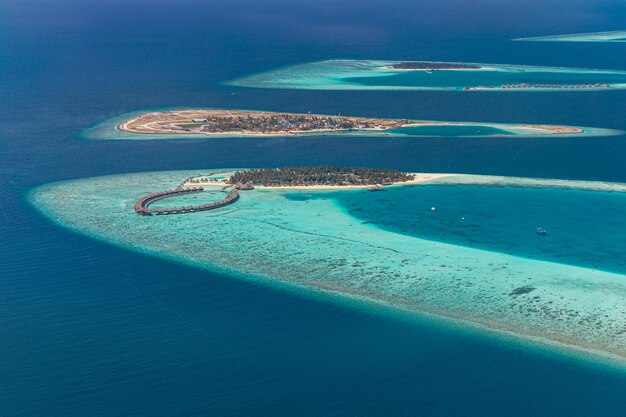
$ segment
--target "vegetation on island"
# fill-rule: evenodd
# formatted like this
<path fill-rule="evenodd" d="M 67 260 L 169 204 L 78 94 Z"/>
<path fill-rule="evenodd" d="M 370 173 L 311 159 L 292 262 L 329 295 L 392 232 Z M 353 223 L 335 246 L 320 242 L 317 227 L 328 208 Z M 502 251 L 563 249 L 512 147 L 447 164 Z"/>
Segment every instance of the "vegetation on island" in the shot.
<path fill-rule="evenodd" d="M 377 126 L 375 123 L 366 119 L 360 119 L 335 116 L 302 115 L 296 114 L 272 114 L 270 115 L 220 116 L 208 115 L 206 119 L 202 121 L 201 128 L 203 133 L 212 133 L 235 132 L 244 131 L 265 133 L 284 132 L 300 132 L 322 130 L 343 130 L 370 129 Z"/>
<path fill-rule="evenodd" d="M 190 110 L 177 110 L 146 113 L 118 125 L 119 130 L 137 133 L 164 134 L 177 133 L 185 134 L 189 133 L 207 135 L 215 134 L 264 135 L 277 135 L 324 132 L 372 130 L 380 131 L 398 128 L 415 122 L 404 119 L 397 120 L 363 117 L 348 117 L 339 115 L 333 116 L 307 113 L 303 114 L 267 112 L 240 110 L 198 109 Z"/>
<path fill-rule="evenodd" d="M 390 169 L 381 169 L 356 167 L 308 166 L 301 167 L 289 167 L 253 169 L 235 172 L 227 181 L 232 184 L 245 183 L 260 184 L 266 186 L 295 186 L 332 185 L 339 186 L 362 185 L 390 184 L 397 182 L 406 182 L 414 179 L 414 175 Z"/>
<path fill-rule="evenodd" d="M 482 66 L 475 64 L 455 63 L 421 62 L 403 62 L 401 63 L 393 64 L 392 67 L 394 69 L 403 69 L 426 70 L 434 70 L 457 69 L 480 69 Z"/>

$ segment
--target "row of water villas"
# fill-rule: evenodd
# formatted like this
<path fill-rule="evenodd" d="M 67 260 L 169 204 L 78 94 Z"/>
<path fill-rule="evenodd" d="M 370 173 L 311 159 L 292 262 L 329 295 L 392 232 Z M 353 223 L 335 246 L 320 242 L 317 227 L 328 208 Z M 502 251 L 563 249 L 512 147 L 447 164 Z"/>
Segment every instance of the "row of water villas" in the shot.
<path fill-rule="evenodd" d="M 602 84 L 598 83 L 594 84 L 570 84 L 566 85 L 554 84 L 536 84 L 521 83 L 517 84 L 504 84 L 500 87 L 504 89 L 528 88 L 551 89 L 587 89 L 610 88 L 609 84 Z"/>
<path fill-rule="evenodd" d="M 158 215 L 181 214 L 214 209 L 228 205 L 238 200 L 239 194 L 236 189 L 228 190 L 221 190 L 226 194 L 226 198 L 217 202 L 198 205 L 150 210 L 149 205 L 155 201 L 177 195 L 200 192 L 204 190 L 203 187 L 195 187 L 191 188 L 180 188 L 173 190 L 164 191 L 155 193 L 142 197 L 135 202 L 134 209 L 136 213 L 143 216 Z"/>

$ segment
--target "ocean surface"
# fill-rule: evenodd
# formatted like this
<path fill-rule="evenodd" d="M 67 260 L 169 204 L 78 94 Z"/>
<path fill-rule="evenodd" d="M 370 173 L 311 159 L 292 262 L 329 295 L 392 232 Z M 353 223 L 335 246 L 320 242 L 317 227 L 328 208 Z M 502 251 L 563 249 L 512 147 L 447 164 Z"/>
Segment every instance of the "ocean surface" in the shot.
<path fill-rule="evenodd" d="M 114 116 L 135 110 L 176 106 L 199 106 L 442 120 L 566 124 L 626 130 L 626 91 L 538 93 L 386 92 L 258 90 L 223 86 L 219 82 L 284 66 L 329 59 L 400 59 L 626 69 L 624 46 L 619 43 L 508 42 L 510 38 L 624 29 L 626 5 L 613 1 L 462 1 L 373 1 L 263 2 L 240 0 L 226 2 L 166 1 L 6 0 L 0 7 L 0 254 L 0 416 L 194 416 L 198 415 L 347 416 L 361 415 L 432 416 L 624 416 L 625 371 L 459 329 L 276 289 L 122 249 L 63 229 L 32 209 L 25 198 L 31 188 L 49 182 L 118 173 L 215 167 L 317 164 L 363 165 L 429 172 L 453 172 L 626 182 L 626 137 L 559 138 L 420 138 L 410 139 L 345 137 L 161 141 L 84 141 L 78 136 L 85 129 Z M 586 240 L 576 254 L 562 253 L 565 263 L 582 263 L 621 273 L 620 252 L 607 242 L 624 239 L 620 205 L 598 209 L 594 214 L 616 220 L 608 241 L 583 218 L 566 225 L 557 211 L 576 206 L 574 192 L 560 206 L 534 210 L 528 219 L 512 212 L 525 228 L 546 227 L 549 239 Z M 486 197 L 459 204 L 438 200 L 435 186 L 425 191 L 443 216 L 434 219 L 407 206 L 400 206 L 415 227 L 422 217 L 421 237 L 461 242 L 468 238 L 458 226 L 442 237 L 437 227 L 442 217 L 454 221 L 464 209 L 467 218 L 514 202 L 489 203 Z M 500 235 L 520 232 L 485 218 L 478 244 L 488 246 Z M 522 256 L 537 256 L 536 249 L 520 241 L 506 249 Z M 393 229 L 401 226 L 370 211 L 363 218 Z"/>

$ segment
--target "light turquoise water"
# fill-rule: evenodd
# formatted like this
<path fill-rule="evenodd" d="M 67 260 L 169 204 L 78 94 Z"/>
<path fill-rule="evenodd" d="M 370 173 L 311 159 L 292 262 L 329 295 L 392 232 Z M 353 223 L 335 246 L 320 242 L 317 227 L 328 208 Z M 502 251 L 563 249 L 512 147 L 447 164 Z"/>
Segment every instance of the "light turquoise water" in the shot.
<path fill-rule="evenodd" d="M 334 90 L 424 90 L 463 91 L 465 87 L 498 86 L 505 84 L 553 84 L 560 85 L 605 83 L 616 89 L 626 88 L 626 71 L 524 66 L 519 65 L 481 64 L 481 70 L 437 70 L 433 72 L 391 69 L 390 66 L 401 61 L 350 60 L 332 60 L 291 66 L 243 77 L 229 82 L 228 84 L 243 87 Z M 480 91 L 545 91 L 545 89 L 498 89 Z M 556 89 L 552 91 L 571 91 L 562 89 Z"/>
<path fill-rule="evenodd" d="M 464 137 L 471 136 L 506 136 L 517 135 L 513 131 L 498 127 L 486 125 L 441 125 L 437 126 L 422 126 L 408 127 L 400 129 L 395 129 L 388 131 L 388 133 L 409 136 L 436 136 L 451 137 L 460 136 Z M 518 134 L 524 136 L 521 132 Z"/>
<path fill-rule="evenodd" d="M 626 204 L 626 193 L 588 191 L 572 189 L 457 185 L 422 185 L 414 187 L 398 187 L 385 190 L 384 197 L 380 193 L 362 192 L 336 194 L 336 198 L 354 216 L 384 229 L 426 239 L 515 255 L 533 259 L 539 259 L 626 274 L 626 223 L 624 219 L 624 208 Z M 546 229 L 548 236 L 538 236 L 535 231 L 539 227 Z M 431 207 L 436 207 L 436 212 L 431 212 Z"/>
<path fill-rule="evenodd" d="M 140 217 L 131 209 L 136 198 L 152 191 L 171 188 L 188 176 L 202 174 L 208 170 L 132 174 L 71 181 L 38 187 L 29 199 L 48 216 L 66 227 L 127 247 L 216 270 L 225 270 L 249 279 L 300 286 L 383 303 L 418 312 L 429 312 L 550 342 L 623 356 L 626 352 L 626 280 L 622 274 L 528 258 L 529 251 L 545 249 L 548 242 L 555 242 L 553 248 L 568 249 L 568 239 L 577 239 L 576 233 L 562 229 L 570 215 L 572 222 L 581 214 L 569 202 L 581 200 L 577 207 L 589 207 L 606 202 L 610 208 L 619 206 L 624 200 L 622 185 L 460 176 L 450 177 L 439 184 L 506 184 L 526 187 L 520 190 L 433 185 L 410 188 L 390 188 L 382 192 L 356 191 L 321 192 L 276 190 L 245 191 L 237 204 L 217 210 L 178 216 Z M 588 234 L 579 228 L 587 249 L 608 250 L 620 240 L 602 242 L 599 235 Z M 532 248 L 536 225 L 551 228 L 541 247 Z M 527 187 L 540 185 L 611 190 L 615 192 L 534 189 Z M 615 216 L 602 216 L 595 219 L 600 228 L 610 228 Z M 556 203 L 540 225 L 541 205 Z M 572 263 L 582 264 L 608 262 L 598 256 Z M 497 204 L 494 208 L 474 194 L 486 195 Z M 463 215 L 468 226 L 449 225 Z M 502 208 L 514 205 L 517 213 L 504 212 Z M 429 214 L 441 220 L 418 221 Z M 459 202 L 476 199 L 464 209 Z M 474 231 L 470 236 L 463 232 L 465 226 Z M 439 207 L 434 214 L 429 206 L 436 203 Z M 501 252 L 507 246 L 514 255 Z M 620 269 L 607 263 L 606 269 Z"/>
<path fill-rule="evenodd" d="M 534 41 L 557 42 L 626 42 L 626 31 L 611 31 L 609 32 L 597 32 L 585 33 L 571 34 L 553 35 L 536 37 L 522 38 L 514 39 L 518 41 Z"/>

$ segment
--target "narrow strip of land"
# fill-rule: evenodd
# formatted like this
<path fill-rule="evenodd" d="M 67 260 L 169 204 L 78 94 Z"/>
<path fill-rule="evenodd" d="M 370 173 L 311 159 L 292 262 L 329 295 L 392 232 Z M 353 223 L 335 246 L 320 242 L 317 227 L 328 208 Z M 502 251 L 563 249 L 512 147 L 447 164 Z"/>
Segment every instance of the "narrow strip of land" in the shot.
<path fill-rule="evenodd" d="M 424 123 L 405 119 L 397 120 L 377 118 L 348 117 L 339 115 L 333 116 L 329 115 L 265 112 L 238 110 L 220 110 L 199 109 L 195 110 L 178 110 L 146 113 L 117 125 L 119 130 L 128 132 L 146 134 L 169 134 L 270 135 L 335 132 L 356 130 L 361 131 L 382 131 L 410 125 Z"/>
<path fill-rule="evenodd" d="M 478 125 L 477 123 L 374 118 L 323 115 L 318 114 L 283 113 L 239 110 L 184 109 L 179 110 L 152 112 L 145 113 L 117 125 L 117 130 L 138 134 L 228 136 L 266 136 L 323 134 L 336 132 L 337 134 L 355 132 L 390 134 L 397 133 L 403 128 L 437 126 L 466 126 Z M 573 126 L 530 124 L 519 124 L 503 125 L 484 123 L 487 125 L 510 130 L 510 135 L 536 134 L 557 135 L 578 134 L 586 130 Z M 475 89 L 491 88 L 487 86 Z"/>

